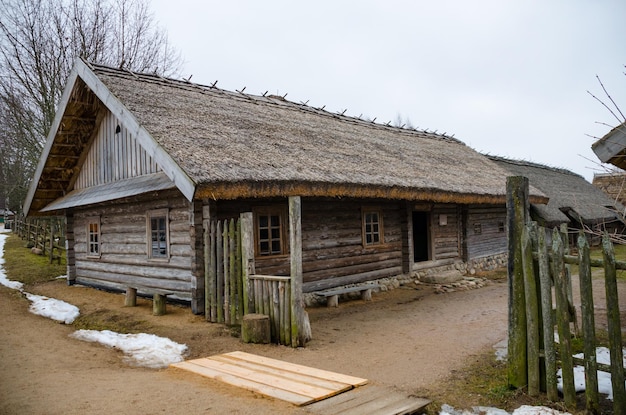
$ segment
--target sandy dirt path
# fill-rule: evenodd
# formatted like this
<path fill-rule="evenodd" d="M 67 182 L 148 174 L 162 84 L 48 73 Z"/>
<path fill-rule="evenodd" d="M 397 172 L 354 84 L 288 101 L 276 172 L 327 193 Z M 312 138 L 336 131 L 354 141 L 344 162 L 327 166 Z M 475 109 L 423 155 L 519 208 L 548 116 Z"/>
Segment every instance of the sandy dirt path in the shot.
<path fill-rule="evenodd" d="M 437 295 L 430 286 L 402 288 L 385 293 L 374 294 L 372 302 L 353 301 L 341 302 L 339 308 L 310 308 L 309 312 L 314 338 L 306 348 L 295 349 L 271 345 L 247 345 L 232 336 L 223 326 L 204 322 L 202 316 L 193 316 L 188 308 L 169 306 L 167 316 L 155 317 L 150 315 L 150 300 L 139 300 L 139 308 L 124 308 L 122 295 L 82 287 L 68 287 L 62 280 L 27 288 L 31 292 L 64 300 L 76 305 L 86 314 L 112 310 L 119 316 L 132 314 L 153 327 L 155 333 L 190 346 L 189 359 L 237 350 L 241 350 L 287 361 L 366 378 L 375 384 L 388 386 L 411 393 L 462 368 L 470 357 L 489 348 L 506 337 L 506 306 L 507 290 L 505 282 L 493 282 L 481 289 Z M 29 313 L 27 301 L 17 292 L 0 286 L 0 374 L 0 414 L 127 414 L 249 413 L 252 407 L 256 414 L 307 413 L 303 409 L 175 369 L 155 370 L 131 367 L 122 362 L 122 353 L 99 345 L 82 342 L 69 337 L 74 328 Z"/>

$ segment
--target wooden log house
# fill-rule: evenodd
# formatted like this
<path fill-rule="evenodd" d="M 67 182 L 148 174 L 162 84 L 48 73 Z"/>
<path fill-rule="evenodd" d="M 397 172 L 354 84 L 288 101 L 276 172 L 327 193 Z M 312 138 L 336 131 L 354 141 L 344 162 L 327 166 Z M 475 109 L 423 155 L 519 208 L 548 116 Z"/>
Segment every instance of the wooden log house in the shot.
<path fill-rule="evenodd" d="M 63 215 L 67 220 L 68 258 L 68 282 L 115 289 L 136 285 L 172 292 L 169 297 L 189 302 L 194 313 L 204 312 L 204 255 L 203 236 L 209 220 L 236 217 L 245 212 L 253 212 L 255 273 L 290 276 L 291 261 L 301 261 L 299 286 L 303 293 L 416 273 L 421 270 L 467 263 L 480 258 L 506 254 L 505 203 L 507 173 L 490 160 L 452 137 L 428 132 L 392 127 L 287 101 L 282 97 L 269 95 L 257 96 L 91 64 L 78 60 L 71 74 L 25 203 L 26 215 Z M 295 234 L 288 217 L 290 200 L 299 200 L 301 233 Z M 531 187 L 531 202 L 546 203 L 548 198 Z M 291 255 L 290 240 L 301 244 L 301 256 Z"/>

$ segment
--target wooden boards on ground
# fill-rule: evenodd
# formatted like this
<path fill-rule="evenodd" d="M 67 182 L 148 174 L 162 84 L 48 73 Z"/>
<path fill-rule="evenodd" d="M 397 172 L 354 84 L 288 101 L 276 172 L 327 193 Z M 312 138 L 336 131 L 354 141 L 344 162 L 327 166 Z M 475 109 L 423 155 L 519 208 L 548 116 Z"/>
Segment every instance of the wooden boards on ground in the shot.
<path fill-rule="evenodd" d="M 296 405 L 304 405 L 330 397 L 359 386 L 365 385 L 368 380 L 277 360 L 243 352 L 238 351 L 209 357 L 191 360 L 170 365 L 182 369 L 265 395 L 290 402 Z"/>

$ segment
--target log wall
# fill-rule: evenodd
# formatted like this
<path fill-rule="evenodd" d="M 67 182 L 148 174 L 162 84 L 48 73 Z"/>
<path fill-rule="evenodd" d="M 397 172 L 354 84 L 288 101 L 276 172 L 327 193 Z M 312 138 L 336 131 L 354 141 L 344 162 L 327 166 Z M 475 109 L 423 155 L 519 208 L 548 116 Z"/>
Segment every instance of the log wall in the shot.
<path fill-rule="evenodd" d="M 461 257 L 461 221 L 460 211 L 457 205 L 435 205 L 432 210 L 430 227 L 432 260 L 440 260 Z"/>
<path fill-rule="evenodd" d="M 125 283 L 138 284 L 142 286 L 164 289 L 176 293 L 171 297 L 188 301 L 192 300 L 192 292 L 198 291 L 202 284 L 194 281 L 193 269 L 197 273 L 198 250 L 194 248 L 199 236 L 192 232 L 191 213 L 197 210 L 197 206 L 192 208 L 188 201 L 176 191 L 163 192 L 150 200 L 137 200 L 86 209 L 76 209 L 73 213 L 75 268 L 76 282 L 114 289 L 124 289 Z M 169 226 L 170 256 L 169 260 L 148 259 L 148 252 L 146 215 L 149 210 L 168 208 Z M 99 216 L 101 225 L 101 256 L 97 258 L 88 257 L 87 228 L 89 217 Z"/>
<path fill-rule="evenodd" d="M 505 206 L 470 206 L 467 212 L 466 233 L 467 259 L 471 259 L 501 254 L 507 252 L 506 211 Z"/>

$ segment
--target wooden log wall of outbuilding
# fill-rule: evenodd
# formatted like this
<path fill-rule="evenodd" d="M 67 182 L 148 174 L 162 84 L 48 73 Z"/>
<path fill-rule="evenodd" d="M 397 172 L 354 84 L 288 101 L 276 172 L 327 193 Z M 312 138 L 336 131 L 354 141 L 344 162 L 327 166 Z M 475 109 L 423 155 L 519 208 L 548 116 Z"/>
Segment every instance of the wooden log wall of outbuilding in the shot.
<path fill-rule="evenodd" d="M 191 220 L 190 216 L 197 208 L 192 208 L 187 200 L 176 191 L 161 192 L 157 197 L 144 200 L 140 199 L 98 207 L 74 210 L 73 214 L 74 246 L 76 282 L 122 290 L 129 283 L 147 287 L 163 289 L 174 292 L 172 297 L 191 302 L 191 289 L 199 289 L 198 285 L 193 283 L 192 261 L 198 262 L 199 254 L 192 243 Z M 147 212 L 151 210 L 168 208 L 169 228 L 169 248 L 170 256 L 168 260 L 150 260 L 147 254 Z M 101 254 L 99 258 L 88 257 L 87 228 L 89 217 L 100 217 L 101 231 Z M 201 241 L 196 232 L 193 242 Z"/>

